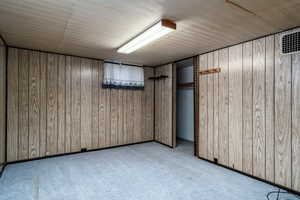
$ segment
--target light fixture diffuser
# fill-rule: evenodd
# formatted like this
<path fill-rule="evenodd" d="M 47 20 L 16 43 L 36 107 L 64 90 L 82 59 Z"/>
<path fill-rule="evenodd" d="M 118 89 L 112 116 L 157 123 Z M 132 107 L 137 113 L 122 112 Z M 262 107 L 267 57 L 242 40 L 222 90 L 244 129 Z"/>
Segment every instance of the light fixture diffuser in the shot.
<path fill-rule="evenodd" d="M 155 24 L 145 31 L 128 42 L 122 46 L 117 50 L 118 53 L 129 54 L 146 45 L 154 41 L 175 30 L 176 30 L 176 25 L 175 23 L 171 21 L 166 19 L 162 19 L 162 20 Z"/>

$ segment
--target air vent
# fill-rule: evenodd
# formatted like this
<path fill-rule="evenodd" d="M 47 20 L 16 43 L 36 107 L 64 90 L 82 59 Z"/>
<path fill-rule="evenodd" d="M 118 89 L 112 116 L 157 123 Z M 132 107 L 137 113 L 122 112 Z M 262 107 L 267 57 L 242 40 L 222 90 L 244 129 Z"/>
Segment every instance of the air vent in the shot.
<path fill-rule="evenodd" d="M 286 55 L 291 54 L 300 53 L 300 30 L 296 30 L 298 31 L 295 31 L 287 33 L 281 35 L 280 40 L 281 54 Z"/>

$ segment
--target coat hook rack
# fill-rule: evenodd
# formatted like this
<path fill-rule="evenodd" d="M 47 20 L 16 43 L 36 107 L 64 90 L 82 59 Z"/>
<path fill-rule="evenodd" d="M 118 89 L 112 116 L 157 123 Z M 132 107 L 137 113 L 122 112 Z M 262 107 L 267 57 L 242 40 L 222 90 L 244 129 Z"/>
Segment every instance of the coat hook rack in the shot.
<path fill-rule="evenodd" d="M 156 80 L 168 78 L 168 76 L 166 75 L 159 75 L 161 76 L 153 77 L 149 77 L 148 79 L 152 80 Z"/>
<path fill-rule="evenodd" d="M 202 70 L 198 72 L 199 74 L 200 75 L 204 75 L 213 73 L 217 73 L 221 72 L 221 68 L 212 68 L 214 69 Z"/>

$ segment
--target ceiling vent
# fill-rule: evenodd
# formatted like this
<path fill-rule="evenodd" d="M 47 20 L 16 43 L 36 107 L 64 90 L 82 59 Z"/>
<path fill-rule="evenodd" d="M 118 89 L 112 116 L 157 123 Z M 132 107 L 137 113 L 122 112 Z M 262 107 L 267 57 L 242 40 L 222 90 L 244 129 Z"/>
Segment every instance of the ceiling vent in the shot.
<path fill-rule="evenodd" d="M 298 30 L 282 34 L 280 38 L 280 42 L 281 54 L 286 55 L 291 54 L 300 53 L 300 29 L 298 29 Z"/>

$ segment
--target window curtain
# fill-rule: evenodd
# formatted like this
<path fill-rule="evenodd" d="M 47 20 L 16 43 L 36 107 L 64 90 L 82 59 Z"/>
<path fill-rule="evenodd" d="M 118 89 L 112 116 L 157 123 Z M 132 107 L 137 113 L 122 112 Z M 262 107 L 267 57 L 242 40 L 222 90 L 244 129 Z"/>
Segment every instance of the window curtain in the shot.
<path fill-rule="evenodd" d="M 127 65 L 118 64 L 112 63 L 107 63 L 109 62 L 105 63 L 104 64 L 104 69 L 103 88 L 121 88 L 128 89 L 143 90 L 144 88 L 144 70 L 142 67 L 138 67 Z"/>

